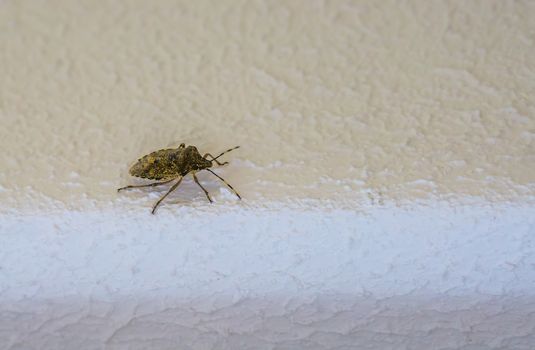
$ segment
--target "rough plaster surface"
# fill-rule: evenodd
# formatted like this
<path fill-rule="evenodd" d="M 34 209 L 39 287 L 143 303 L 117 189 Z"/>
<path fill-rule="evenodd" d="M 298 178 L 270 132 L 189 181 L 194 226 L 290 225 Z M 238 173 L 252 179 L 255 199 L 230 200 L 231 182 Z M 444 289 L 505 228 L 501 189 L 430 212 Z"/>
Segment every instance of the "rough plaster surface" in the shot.
<path fill-rule="evenodd" d="M 327 211 L 300 208 L 229 209 L 205 205 L 197 208 L 183 207 L 152 217 L 143 210 L 127 214 L 122 211 L 63 213 L 40 216 L 13 216 L 1 223 L 3 244 L 0 248 L 0 343 L 9 349 L 73 348 L 262 349 L 531 349 L 535 338 L 535 259 L 533 243 L 535 220 L 532 206 L 452 206 L 443 204 L 435 207 L 387 208 L 368 209 L 366 213 L 335 209 Z"/>
<path fill-rule="evenodd" d="M 124 349 L 302 349 L 532 349 L 535 342 L 535 259 L 533 255 L 535 166 L 535 2 L 525 1 L 50 1 L 7 1 L 0 1 L 0 317 L 0 349 Z M 127 177 L 127 166 L 144 153 L 181 142 L 193 143 L 211 154 L 238 144 L 243 148 L 228 155 L 231 165 L 217 171 L 236 187 L 246 200 L 239 202 L 209 174 L 199 175 L 217 203 L 208 205 L 201 191 L 188 179 L 154 217 L 149 214 L 150 206 L 165 189 L 117 194 L 115 188 L 135 181 Z"/>
<path fill-rule="evenodd" d="M 535 178 L 534 164 L 535 26 L 535 3 L 530 1 L 451 2 L 427 1 L 399 2 L 301 1 L 201 1 L 176 3 L 169 1 L 3 1 L 0 6 L 1 100 L 1 201 L 23 206 L 34 193 L 69 204 L 84 206 L 89 199 L 114 200 L 113 189 L 126 181 L 126 165 L 144 153 L 184 140 L 194 142 L 210 153 L 238 144 L 244 147 L 232 157 L 246 163 L 228 170 L 248 198 L 316 198 L 354 201 L 362 189 L 386 192 L 391 199 L 432 193 L 514 197 L 529 194 Z"/>

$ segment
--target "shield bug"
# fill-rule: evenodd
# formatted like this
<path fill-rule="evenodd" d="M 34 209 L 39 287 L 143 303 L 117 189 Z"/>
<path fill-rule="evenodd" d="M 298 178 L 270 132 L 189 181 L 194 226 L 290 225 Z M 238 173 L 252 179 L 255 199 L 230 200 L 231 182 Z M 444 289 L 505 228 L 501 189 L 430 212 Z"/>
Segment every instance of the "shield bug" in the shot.
<path fill-rule="evenodd" d="M 165 198 L 179 186 L 182 180 L 186 175 L 191 173 L 194 180 L 197 184 L 204 192 L 209 201 L 213 202 L 207 190 L 199 183 L 196 173 L 202 170 L 207 170 L 227 185 L 240 200 L 241 198 L 237 191 L 221 177 L 210 169 L 213 165 L 213 162 L 220 166 L 228 164 L 228 162 L 221 163 L 217 159 L 227 153 L 240 147 L 239 146 L 229 149 L 214 157 L 208 152 L 202 157 L 195 146 L 186 146 L 183 142 L 178 148 L 172 149 L 164 149 L 153 152 L 142 157 L 129 169 L 129 173 L 133 176 L 143 178 L 162 181 L 143 185 L 131 185 L 117 189 L 118 192 L 128 189 L 146 187 L 153 187 L 166 184 L 176 180 L 170 189 L 153 205 L 152 214 L 154 214 L 156 209 Z"/>

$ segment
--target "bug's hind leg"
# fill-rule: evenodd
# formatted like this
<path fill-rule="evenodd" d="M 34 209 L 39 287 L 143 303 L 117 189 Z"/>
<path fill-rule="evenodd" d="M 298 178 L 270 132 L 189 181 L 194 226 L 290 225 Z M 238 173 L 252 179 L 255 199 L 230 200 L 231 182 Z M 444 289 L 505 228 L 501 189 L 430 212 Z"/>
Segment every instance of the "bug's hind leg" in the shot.
<path fill-rule="evenodd" d="M 161 202 L 172 192 L 179 186 L 183 178 L 182 175 L 175 184 L 170 188 L 168 192 L 159 199 L 154 205 L 151 212 L 153 215 L 155 212 L 155 211 Z M 173 180 L 175 180 L 174 178 Z M 170 181 L 172 181 L 171 179 Z"/>
<path fill-rule="evenodd" d="M 119 192 L 123 190 L 135 188 L 149 187 L 153 187 L 161 185 L 166 184 L 176 179 L 172 179 L 167 181 L 162 182 L 158 182 L 149 184 L 141 185 L 131 185 L 127 186 L 117 189 L 117 192 Z"/>
<path fill-rule="evenodd" d="M 208 191 L 202 186 L 198 180 L 198 179 L 195 173 L 192 173 L 194 180 L 204 192 L 206 196 L 210 202 L 211 203 L 213 203 L 213 201 L 210 197 Z"/>
<path fill-rule="evenodd" d="M 229 187 L 240 200 L 242 199 L 241 197 L 235 189 L 221 177 L 211 170 L 207 168 L 205 169 L 210 172 L 218 178 Z"/>

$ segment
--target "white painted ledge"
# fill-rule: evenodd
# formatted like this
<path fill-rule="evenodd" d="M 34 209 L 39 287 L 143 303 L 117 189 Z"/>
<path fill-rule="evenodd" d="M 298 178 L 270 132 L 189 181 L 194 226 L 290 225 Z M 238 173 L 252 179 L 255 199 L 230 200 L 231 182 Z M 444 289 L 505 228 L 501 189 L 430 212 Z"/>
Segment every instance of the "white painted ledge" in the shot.
<path fill-rule="evenodd" d="M 52 215 L 2 216 L 0 223 L 3 243 L 0 248 L 0 343 L 7 349 L 59 348 L 164 349 L 334 349 L 529 349 L 535 341 L 535 255 L 532 250 L 535 225 L 533 206 L 508 204 L 482 205 L 450 205 L 444 202 L 400 207 L 368 208 L 362 211 L 323 208 L 319 206 L 246 208 L 237 205 L 189 207 L 166 206 L 154 217 L 146 209 L 85 212 L 59 212 Z"/>

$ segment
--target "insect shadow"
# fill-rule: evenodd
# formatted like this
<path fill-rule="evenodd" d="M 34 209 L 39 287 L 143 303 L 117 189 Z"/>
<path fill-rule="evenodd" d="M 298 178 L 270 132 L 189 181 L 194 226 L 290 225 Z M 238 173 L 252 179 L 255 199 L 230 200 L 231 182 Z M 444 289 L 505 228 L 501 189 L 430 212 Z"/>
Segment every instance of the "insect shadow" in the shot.
<path fill-rule="evenodd" d="M 171 182 L 176 181 L 166 193 L 153 205 L 151 213 L 154 214 L 157 208 L 167 196 L 179 186 L 185 176 L 191 173 L 195 182 L 204 192 L 208 200 L 212 203 L 213 201 L 208 192 L 201 184 L 198 180 L 196 173 L 203 170 L 207 170 L 223 182 L 241 201 L 241 197 L 235 189 L 221 177 L 210 169 L 214 163 L 220 166 L 228 164 L 228 162 L 221 163 L 217 159 L 227 153 L 240 147 L 239 146 L 229 149 L 214 157 L 208 152 L 202 157 L 195 146 L 186 146 L 183 142 L 178 148 L 164 149 L 153 152 L 142 157 L 129 169 L 129 173 L 133 176 L 143 178 L 162 181 L 143 185 L 131 185 L 120 188 L 116 191 L 120 192 L 127 189 L 160 186 Z"/>

